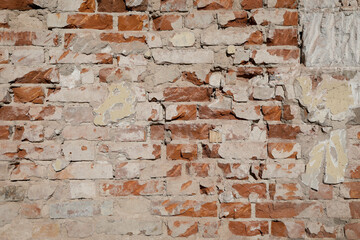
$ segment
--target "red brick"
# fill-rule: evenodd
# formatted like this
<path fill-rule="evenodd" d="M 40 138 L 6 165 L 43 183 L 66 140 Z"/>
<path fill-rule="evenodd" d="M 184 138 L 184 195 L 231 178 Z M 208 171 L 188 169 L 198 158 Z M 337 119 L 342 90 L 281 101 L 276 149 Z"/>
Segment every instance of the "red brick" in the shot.
<path fill-rule="evenodd" d="M 181 164 L 176 164 L 178 165 L 174 165 L 171 169 L 167 171 L 166 176 L 169 177 L 176 177 L 181 176 L 182 166 Z"/>
<path fill-rule="evenodd" d="M 80 11 L 78 12 L 95 12 L 96 5 L 95 0 L 84 0 L 84 2 L 83 2 L 78 10 Z"/>
<path fill-rule="evenodd" d="M 249 203 L 242 203 L 232 202 L 230 203 L 221 203 L 221 210 L 220 217 L 237 219 L 238 218 L 250 218 L 251 216 L 251 204 Z"/>
<path fill-rule="evenodd" d="M 197 116 L 197 106 L 195 105 L 171 105 L 167 107 L 166 108 L 166 119 L 169 120 L 196 120 Z"/>
<path fill-rule="evenodd" d="M 180 15 L 164 15 L 153 19 L 153 26 L 154 30 L 160 31 L 169 30 L 174 30 L 173 26 L 172 24 L 182 19 Z"/>
<path fill-rule="evenodd" d="M 33 9 L 36 5 L 34 4 L 34 0 L 1 0 L 0 3 L 0 9 L 18 10 L 28 10 Z"/>
<path fill-rule="evenodd" d="M 42 87 L 18 87 L 12 89 L 14 93 L 14 98 L 15 102 L 18 102 L 25 103 L 29 102 L 37 104 L 42 104 L 45 96 Z"/>
<path fill-rule="evenodd" d="M 291 109 L 290 105 L 284 105 L 283 108 L 283 113 L 282 118 L 285 120 L 292 120 L 294 119 L 294 115 L 291 113 Z"/>
<path fill-rule="evenodd" d="M 347 196 L 345 197 L 356 199 L 360 199 L 360 184 L 357 182 L 347 182 L 342 184 L 344 185 L 342 186 L 347 193 Z"/>
<path fill-rule="evenodd" d="M 171 88 L 165 88 L 164 93 L 165 101 L 174 102 L 206 102 L 210 100 L 211 92 L 212 94 L 212 89 L 208 88 L 190 87 L 175 87 Z"/>
<path fill-rule="evenodd" d="M 187 163 L 186 166 L 187 172 L 189 175 L 193 175 L 197 177 L 208 177 L 209 175 L 210 168 L 210 164 L 208 163 Z"/>
<path fill-rule="evenodd" d="M 119 16 L 118 19 L 118 30 L 121 31 L 141 31 L 148 26 L 147 22 L 148 18 L 147 15 L 126 15 L 122 16 Z"/>
<path fill-rule="evenodd" d="M 240 236 L 263 236 L 269 234 L 269 229 L 268 222 L 266 221 L 254 221 L 246 222 L 230 221 L 229 224 L 229 229 L 232 234 Z"/>
<path fill-rule="evenodd" d="M 222 26 L 220 27 L 226 27 L 224 28 L 231 27 L 244 27 L 248 25 L 248 15 L 246 11 L 234 11 L 234 12 L 227 13 L 229 12 L 219 13 L 218 12 L 218 16 L 219 22 L 222 17 L 227 18 L 227 17 L 229 14 L 233 14 L 234 18 L 235 19 L 230 20 L 225 23 L 218 23 Z"/>
<path fill-rule="evenodd" d="M 350 202 L 349 205 L 351 216 L 351 218 L 356 219 L 360 219 L 360 202 Z"/>
<path fill-rule="evenodd" d="M 170 130 L 171 134 L 171 138 L 174 140 L 186 139 L 193 140 L 203 140 L 208 139 L 209 135 L 209 130 L 213 128 L 213 126 L 206 124 L 171 124 L 166 126 L 166 128 Z"/>
<path fill-rule="evenodd" d="M 270 198 L 274 200 L 300 200 L 304 199 L 304 196 L 302 188 L 300 184 L 294 183 L 277 183 L 275 184 L 270 184 L 269 187 Z"/>
<path fill-rule="evenodd" d="M 297 216 L 304 210 L 312 205 L 312 203 L 297 203 L 285 202 L 283 203 L 257 203 L 256 206 L 256 217 L 259 218 L 292 218 Z"/>
<path fill-rule="evenodd" d="M 0 126 L 0 140 L 8 140 L 10 137 L 10 126 Z"/>
<path fill-rule="evenodd" d="M 100 35 L 100 39 L 103 41 L 115 43 L 127 43 L 136 42 L 145 43 L 146 41 L 146 36 L 129 36 L 124 34 L 118 33 L 101 33 Z M 102 69 L 99 71 L 103 70 L 107 70 L 109 71 L 110 69 L 113 70 L 113 68 L 105 68 L 107 69 Z"/>
<path fill-rule="evenodd" d="M 269 39 L 268 38 L 267 45 L 270 46 L 279 46 L 284 45 L 297 46 L 298 44 L 297 33 L 297 29 L 275 29 L 273 33 Z"/>
<path fill-rule="evenodd" d="M 262 106 L 262 112 L 264 116 L 264 120 L 269 121 L 280 121 L 281 119 L 282 111 L 280 106 Z"/>
<path fill-rule="evenodd" d="M 355 240 L 356 239 L 360 239 L 360 223 L 350 223 L 345 225 L 345 236 L 349 239 Z"/>
<path fill-rule="evenodd" d="M 242 0 L 241 5 L 243 9 L 248 10 L 259 8 L 262 8 L 263 6 L 263 1 L 261 0 Z"/>
<path fill-rule="evenodd" d="M 125 12 L 127 11 L 126 8 L 125 0 L 97 0 L 98 4 L 98 11 L 101 12 Z"/>
<path fill-rule="evenodd" d="M 220 119 L 235 120 L 237 119 L 233 111 L 232 110 L 224 109 L 212 109 L 207 106 L 199 106 L 199 118 L 202 119 Z"/>
<path fill-rule="evenodd" d="M 276 125 L 268 125 L 268 137 L 271 138 L 291 139 L 296 139 L 297 136 L 301 131 L 299 126 L 294 126 L 283 124 L 278 124 Z"/>
<path fill-rule="evenodd" d="M 305 225 L 303 221 L 292 221 L 286 222 L 276 221 L 272 221 L 271 226 L 271 235 L 277 237 L 296 238 L 304 238 L 305 236 Z"/>
<path fill-rule="evenodd" d="M 197 158 L 197 145 L 193 144 L 168 144 L 166 147 L 167 157 L 168 159 L 173 160 L 185 160 L 189 161 L 196 160 Z"/>
<path fill-rule="evenodd" d="M 291 143 L 285 142 L 287 143 L 280 142 L 282 143 L 268 143 L 268 153 L 269 157 L 273 159 L 280 158 L 293 158 L 293 159 L 297 158 L 297 157 L 299 153 L 297 149 L 299 145 L 295 143 Z"/>
<path fill-rule="evenodd" d="M 275 6 L 275 8 L 285 8 L 296 9 L 298 5 L 297 2 L 297 0 L 277 0 Z"/>
<path fill-rule="evenodd" d="M 72 14 L 74 15 L 69 15 L 67 19 L 67 28 L 89 29 L 96 29 L 101 30 L 112 29 L 113 27 L 113 18 L 111 15 L 101 14 L 90 15 L 82 14 Z"/>
<path fill-rule="evenodd" d="M 55 76 L 57 76 L 57 70 L 50 68 L 46 70 L 38 70 L 32 71 L 19 78 L 15 79 L 14 83 L 21 84 L 48 84 L 53 82 Z"/>
<path fill-rule="evenodd" d="M 156 180 L 152 180 L 144 182 L 142 182 L 135 180 L 130 180 L 132 181 L 118 182 L 114 181 L 100 184 L 100 194 L 106 196 L 119 196 L 140 195 L 159 195 L 163 194 L 164 189 L 164 185 L 163 182 Z"/>
<path fill-rule="evenodd" d="M 226 9 L 231 9 L 233 5 L 233 0 L 195 0 L 194 2 L 194 6 L 195 6 L 200 10 L 209 10 Z"/>
<path fill-rule="evenodd" d="M 318 191 L 310 189 L 309 192 L 309 199 L 312 200 L 331 200 L 333 197 L 333 187 L 334 186 L 325 184 L 321 184 L 319 185 L 319 189 Z"/>
<path fill-rule="evenodd" d="M 252 33 L 248 39 L 246 43 L 248 45 L 259 45 L 263 43 L 263 38 L 264 40 L 263 33 L 260 31 L 256 31 Z"/>
<path fill-rule="evenodd" d="M 153 215 L 170 216 L 176 216 L 197 217 L 217 217 L 217 206 L 215 201 L 211 202 L 203 202 L 191 200 L 182 201 L 168 200 L 163 201 L 158 201 L 152 202 L 152 206 L 151 210 Z"/>
<path fill-rule="evenodd" d="M 203 144 L 202 147 L 202 151 L 203 149 L 202 153 L 204 158 L 221 158 L 221 157 L 218 153 L 218 152 L 220 145 L 218 144 L 211 145 Z"/>
<path fill-rule="evenodd" d="M 287 11 L 286 13 L 285 11 L 284 17 L 284 21 L 283 25 L 286 26 L 297 26 L 298 24 L 298 12 L 293 12 Z"/>
<path fill-rule="evenodd" d="M 26 120 L 30 120 L 29 111 L 30 108 L 25 106 L 23 107 L 5 106 L 0 106 L 0 120 L 7 121 Z"/>
<path fill-rule="evenodd" d="M 258 199 L 266 199 L 267 194 L 266 185 L 265 183 L 245 183 L 241 184 L 236 184 L 232 185 L 232 188 L 243 198 L 249 198 L 250 195 L 254 195 L 257 196 Z"/>
<path fill-rule="evenodd" d="M 150 128 L 150 136 L 151 140 L 164 140 L 165 138 L 165 129 L 164 125 L 151 125 Z"/>
<path fill-rule="evenodd" d="M 218 166 L 221 170 L 224 177 L 229 179 L 233 179 L 244 180 L 249 178 L 249 171 L 250 167 L 249 166 L 245 164 L 235 163 L 218 163 Z M 244 193 L 244 189 L 240 189 L 240 192 L 244 194 L 246 194 L 246 189 Z"/>
<path fill-rule="evenodd" d="M 41 34 L 38 32 L 21 31 L 14 32 L 10 31 L 1 31 L 0 34 L 0 44 L 4 45 L 17 46 L 28 46 L 32 45 L 41 46 L 57 46 L 59 43 L 59 37 L 57 34 L 53 33 L 48 33 L 46 32 Z"/>

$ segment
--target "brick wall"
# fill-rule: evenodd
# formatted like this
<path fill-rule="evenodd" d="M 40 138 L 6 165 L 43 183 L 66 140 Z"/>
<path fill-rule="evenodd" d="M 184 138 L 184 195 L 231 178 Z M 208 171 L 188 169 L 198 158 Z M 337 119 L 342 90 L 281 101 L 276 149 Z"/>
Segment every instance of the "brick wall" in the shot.
<path fill-rule="evenodd" d="M 65 0 L 0 0 L 0 239 L 8 240 L 53 239 L 130 239 L 266 239 L 289 238 L 296 239 L 315 238 L 360 239 L 360 73 L 360 2 L 353 0 Z"/>

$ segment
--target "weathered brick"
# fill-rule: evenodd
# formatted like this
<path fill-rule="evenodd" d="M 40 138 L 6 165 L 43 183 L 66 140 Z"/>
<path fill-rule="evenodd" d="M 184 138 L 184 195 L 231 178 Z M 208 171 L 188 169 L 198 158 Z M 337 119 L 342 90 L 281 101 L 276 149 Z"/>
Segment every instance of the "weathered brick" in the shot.
<path fill-rule="evenodd" d="M 59 172 L 51 172 L 49 178 L 52 179 L 108 179 L 113 177 L 113 168 L 111 164 L 107 162 L 98 162 L 94 163 L 84 162 L 76 162 L 72 163 L 67 167 L 63 170 Z"/>
<path fill-rule="evenodd" d="M 278 46 L 285 45 L 296 46 L 298 43 L 297 34 L 297 30 L 295 29 L 275 29 L 269 33 L 271 34 L 270 35 L 267 41 L 268 46 Z"/>
<path fill-rule="evenodd" d="M 25 218 L 33 219 L 40 218 L 41 218 L 41 209 L 39 205 L 35 203 L 33 204 L 29 204 L 25 203 L 21 205 L 20 214 Z"/>
<path fill-rule="evenodd" d="M 352 198 L 356 199 L 360 198 L 360 187 L 358 183 L 356 182 L 346 182 L 341 185 L 341 193 L 344 197 L 345 198 Z"/>
<path fill-rule="evenodd" d="M 164 201 L 153 201 L 151 205 L 151 210 L 152 214 L 156 215 L 167 216 L 178 216 L 199 217 L 217 217 L 217 207 L 216 202 L 206 202 L 190 200 L 183 201 L 167 200 Z"/>
<path fill-rule="evenodd" d="M 100 194 L 103 196 L 119 196 L 140 195 L 144 196 L 153 195 L 162 195 L 164 191 L 164 183 L 161 181 L 156 180 L 148 181 L 142 182 L 144 181 L 133 180 L 129 180 L 131 181 L 115 181 L 107 182 L 100 184 Z"/>
<path fill-rule="evenodd" d="M 301 147 L 299 144 L 295 143 L 268 143 L 268 151 L 269 157 L 273 159 L 282 158 L 298 158 L 300 155 L 301 157 Z"/>
<path fill-rule="evenodd" d="M 237 143 L 239 142 L 233 143 L 228 142 L 221 144 L 219 150 L 219 154 L 222 158 L 229 159 L 239 159 L 243 158 L 252 159 L 265 159 L 267 156 L 266 148 L 266 144 L 262 143 L 253 143 L 249 142 L 243 143 Z"/>
<path fill-rule="evenodd" d="M 127 159 L 137 159 L 154 160 L 160 158 L 161 150 L 161 146 L 157 144 L 127 143 L 104 142 L 98 146 L 100 152 L 106 153 L 111 152 L 116 152 L 121 153 L 125 155 Z"/>
<path fill-rule="evenodd" d="M 182 19 L 181 15 L 163 15 L 154 19 L 153 20 L 153 29 L 158 31 L 173 30 L 177 30 L 182 28 Z"/>
<path fill-rule="evenodd" d="M 163 234 L 162 227 L 163 229 L 163 222 L 156 219 L 152 219 L 148 217 L 144 219 L 124 217 L 121 218 L 104 220 L 102 219 L 96 221 L 96 232 L 100 234 L 104 234 L 112 236 L 127 235 L 131 234 L 137 236 L 135 235 L 143 234 L 147 236 L 157 236 Z"/>
<path fill-rule="evenodd" d="M 187 28 L 194 29 L 200 28 L 201 29 L 207 28 L 209 26 L 214 22 L 214 17 L 212 13 L 202 12 L 196 12 L 186 15 L 186 16 L 184 20 L 185 21 L 185 25 Z"/>
<path fill-rule="evenodd" d="M 133 125 L 129 125 L 125 126 L 121 126 L 114 128 L 111 129 L 110 133 L 110 137 L 115 140 L 117 141 L 124 142 L 144 142 L 146 138 L 146 131 L 145 126 Z"/>
<path fill-rule="evenodd" d="M 0 34 L 0 45 L 5 46 L 32 46 L 30 45 L 39 46 L 46 46 L 53 47 L 58 45 L 59 43 L 59 38 L 58 34 L 49 31 L 49 32 L 45 31 L 41 32 L 31 32 L 27 31 L 25 32 L 15 31 L 2 31 Z"/>
<path fill-rule="evenodd" d="M 10 180 L 29 180 L 33 178 L 42 178 L 46 177 L 46 167 L 44 166 L 38 165 L 34 163 L 30 162 L 23 162 L 14 166 L 14 167 L 11 172 L 10 176 Z"/>
<path fill-rule="evenodd" d="M 152 52 L 153 57 L 155 61 L 155 63 L 160 64 L 164 64 L 168 63 L 175 64 L 210 64 L 214 62 L 214 52 L 210 50 L 205 49 L 189 50 L 173 50 L 157 49 L 153 49 Z"/>
<path fill-rule="evenodd" d="M 140 163 L 124 162 L 125 163 L 120 163 L 115 165 L 114 170 L 114 177 L 118 179 L 128 179 L 139 178 L 141 169 Z"/>
<path fill-rule="evenodd" d="M 299 126 L 294 126 L 283 124 L 278 124 L 276 125 L 268 125 L 268 137 L 271 138 L 291 139 L 296 139 L 297 136 L 301 131 Z"/>
<path fill-rule="evenodd" d="M 95 145 L 93 142 L 85 141 L 65 141 L 62 146 L 62 151 L 66 159 L 73 161 L 92 160 L 96 159 L 95 158 Z"/>
<path fill-rule="evenodd" d="M 228 9 L 232 8 L 233 4 L 233 0 L 217 0 L 213 1 L 209 0 L 195 0 L 194 3 L 195 6 L 200 10 L 211 10 L 224 9 Z"/>
<path fill-rule="evenodd" d="M 17 87 L 12 89 L 13 93 L 14 91 L 14 98 L 15 102 L 18 102 L 25 103 L 29 102 L 37 104 L 42 104 L 44 101 L 45 96 L 44 91 L 42 88 L 43 87 Z"/>
<path fill-rule="evenodd" d="M 272 221 L 271 226 L 271 235 L 277 237 L 296 238 L 304 238 L 305 236 L 305 225 L 303 221 Z"/>
<path fill-rule="evenodd" d="M 170 144 L 166 146 L 166 148 L 167 158 L 170 160 L 184 160 L 189 161 L 196 160 L 197 158 L 197 145 L 189 144 Z"/>
<path fill-rule="evenodd" d="M 233 184 L 232 187 L 240 197 L 241 198 L 247 198 L 256 196 L 257 199 L 265 199 L 267 198 L 267 194 L 266 185 L 263 183 L 254 184 L 250 183 L 245 183 L 243 184 Z"/>
<path fill-rule="evenodd" d="M 166 126 L 166 127 L 171 133 L 171 137 L 173 140 L 186 139 L 192 140 L 197 139 L 201 140 L 208 139 L 209 135 L 209 130 L 213 128 L 213 126 L 206 124 L 171 124 Z"/>
<path fill-rule="evenodd" d="M 177 220 L 175 221 L 169 221 L 167 225 L 168 229 L 168 235 L 172 237 L 188 237 L 192 235 L 197 234 L 198 230 L 198 223 L 193 221 L 181 221 Z"/>
<path fill-rule="evenodd" d="M 251 205 L 246 203 L 245 204 L 243 203 L 231 202 L 233 203 L 221 203 L 220 210 L 220 217 L 237 219 L 238 218 L 250 218 L 251 216 Z"/>
<path fill-rule="evenodd" d="M 5 126 L 0 126 L 0 140 L 6 140 L 10 139 L 10 126 L 4 125 Z"/>
<path fill-rule="evenodd" d="M 25 197 L 26 193 L 26 189 L 23 186 L 19 185 L 9 184 L 5 186 L 2 184 L 0 187 L 0 201 L 3 202 L 3 201 L 10 202 L 14 202 L 23 201 Z"/>
<path fill-rule="evenodd" d="M 305 172 L 305 165 L 302 163 L 293 163 L 283 164 L 273 163 L 269 163 L 262 166 L 260 166 L 261 178 L 265 179 L 276 178 L 295 178 L 299 177 L 299 175 Z"/>
<path fill-rule="evenodd" d="M 248 179 L 250 166 L 246 164 L 232 163 L 218 163 L 218 166 L 221 170 L 224 177 L 230 179 L 237 179 L 241 180 Z"/>
<path fill-rule="evenodd" d="M 350 223 L 345 225 L 345 236 L 349 239 L 358 239 L 360 236 L 360 229 L 359 231 L 360 224 L 358 223 Z"/>
<path fill-rule="evenodd" d="M 212 175 L 213 169 L 212 170 L 213 166 L 208 163 L 187 163 L 186 166 L 187 173 L 190 175 L 198 177 L 207 177 Z"/>
<path fill-rule="evenodd" d="M 201 35 L 201 42 L 205 45 L 240 45 L 246 43 L 257 44 L 261 44 L 263 41 L 262 37 L 262 33 L 255 29 L 251 28 L 245 28 L 241 31 L 244 33 L 239 35 L 237 30 L 231 29 L 222 30 L 206 31 Z"/>
<path fill-rule="evenodd" d="M 197 116 L 196 117 L 197 110 L 197 106 L 195 105 L 170 105 L 166 107 L 166 120 L 195 120 Z"/>
<path fill-rule="evenodd" d="M 145 29 L 148 25 L 148 16 L 146 15 L 124 15 L 118 17 L 118 30 L 121 31 L 140 31 Z"/>
<path fill-rule="evenodd" d="M 294 183 L 278 183 L 274 184 L 270 184 L 269 187 L 269 191 L 271 199 L 278 200 L 301 200 L 305 198 L 304 194 L 303 189 L 300 184 Z"/>
<path fill-rule="evenodd" d="M 97 127 L 94 126 L 90 124 L 86 124 L 82 125 L 76 126 L 69 125 L 65 126 L 62 132 L 62 135 L 65 139 L 70 140 L 78 140 L 82 139 L 87 140 L 108 140 L 109 138 L 109 132 L 107 128 Z"/>
<path fill-rule="evenodd" d="M 162 0 L 161 2 L 161 6 L 160 10 L 165 12 L 176 11 L 186 11 L 187 9 L 186 0 Z"/>
<path fill-rule="evenodd" d="M 59 203 L 51 204 L 49 214 L 52 219 L 74 218 L 77 217 L 89 217 L 94 215 L 94 201 L 84 200 L 82 201 L 75 201 Z"/>
<path fill-rule="evenodd" d="M 212 92 L 213 91 L 209 88 L 188 87 L 176 87 L 172 88 L 166 88 L 163 93 L 165 98 L 165 101 L 174 102 L 193 102 L 191 101 L 198 102 L 206 102 L 210 100 L 210 96 Z"/>
<path fill-rule="evenodd" d="M 99 53 L 87 55 L 88 54 L 80 54 L 76 52 L 74 52 L 70 50 L 65 51 L 58 49 L 51 49 L 49 52 L 50 59 L 50 63 L 68 63 L 77 64 L 81 63 L 96 64 L 111 64 L 113 63 L 113 59 L 111 54 L 105 53 Z"/>
<path fill-rule="evenodd" d="M 167 195 L 196 195 L 199 190 L 199 186 L 197 182 L 186 178 L 182 179 L 183 178 L 171 178 L 167 180 L 166 185 L 166 189 Z"/>
<path fill-rule="evenodd" d="M 317 205 L 313 203 L 307 203 L 305 202 L 301 203 L 296 203 L 286 202 L 282 203 L 256 203 L 256 218 L 286 218 L 303 217 L 316 216 L 320 216 L 323 212 L 323 208 L 321 205 Z"/>
<path fill-rule="evenodd" d="M 269 226 L 267 221 L 253 221 L 245 222 L 235 221 L 231 221 L 228 223 L 228 227 L 231 233 L 238 236 L 259 236 L 257 235 L 263 236 L 269 234 Z"/>

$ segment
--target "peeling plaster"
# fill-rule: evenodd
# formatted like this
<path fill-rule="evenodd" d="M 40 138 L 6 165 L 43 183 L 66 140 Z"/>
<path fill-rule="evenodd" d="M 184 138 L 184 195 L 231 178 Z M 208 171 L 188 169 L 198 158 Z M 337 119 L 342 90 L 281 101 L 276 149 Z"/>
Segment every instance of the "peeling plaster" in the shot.
<path fill-rule="evenodd" d="M 356 89 L 350 81 L 333 79 L 330 75 L 322 75 L 322 81 L 314 89 L 312 79 L 308 76 L 306 76 L 297 78 L 295 84 L 295 91 L 300 101 L 309 111 L 309 121 L 315 122 L 324 123 L 327 118 L 337 121 L 342 121 L 351 116 L 352 114 L 350 108 L 356 105 Z"/>
<path fill-rule="evenodd" d="M 112 122 L 116 122 L 121 119 L 125 118 L 135 113 L 134 107 L 135 103 L 135 98 L 130 88 L 129 88 L 124 84 L 113 84 L 108 87 L 109 95 L 105 101 L 94 111 L 97 114 L 93 122 L 97 125 L 106 125 Z"/>
<path fill-rule="evenodd" d="M 340 129 L 342 130 L 336 130 L 331 132 L 329 140 L 324 141 L 320 142 L 315 146 L 312 149 L 309 155 L 310 159 L 306 167 L 306 173 L 302 175 L 302 182 L 312 188 L 318 190 L 321 179 L 321 169 L 323 161 L 325 161 L 325 172 L 324 183 L 331 184 L 335 184 L 343 182 L 345 173 L 346 167 L 348 163 L 348 159 L 346 151 L 346 130 Z"/>

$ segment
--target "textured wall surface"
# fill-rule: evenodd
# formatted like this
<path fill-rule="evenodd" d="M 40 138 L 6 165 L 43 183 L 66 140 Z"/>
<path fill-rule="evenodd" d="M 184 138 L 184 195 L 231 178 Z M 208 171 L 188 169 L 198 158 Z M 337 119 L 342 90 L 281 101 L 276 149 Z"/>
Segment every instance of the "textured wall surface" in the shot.
<path fill-rule="evenodd" d="M 353 0 L 58 0 L 0 0 L 0 240 L 58 239 L 77 239 L 112 240 L 181 239 L 360 239 L 360 1 Z"/>

